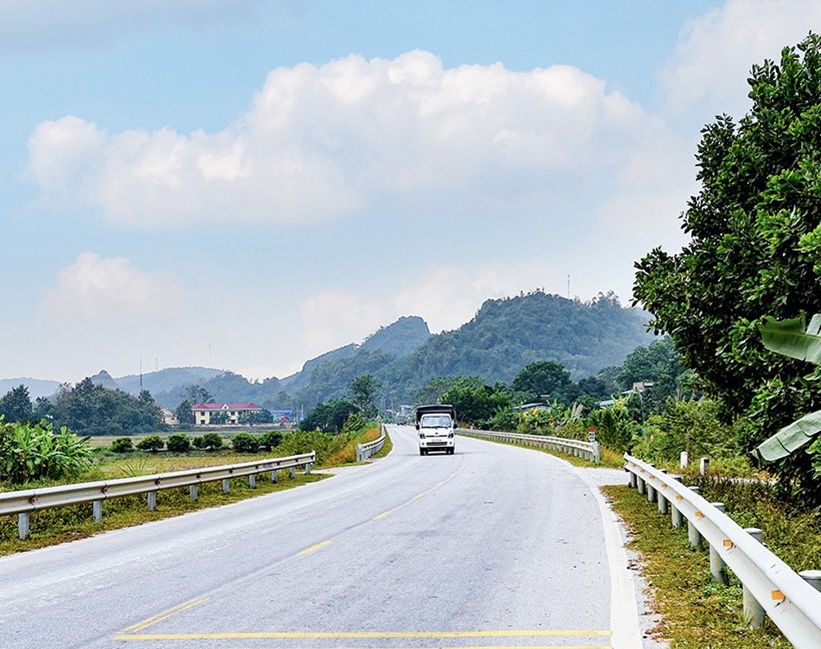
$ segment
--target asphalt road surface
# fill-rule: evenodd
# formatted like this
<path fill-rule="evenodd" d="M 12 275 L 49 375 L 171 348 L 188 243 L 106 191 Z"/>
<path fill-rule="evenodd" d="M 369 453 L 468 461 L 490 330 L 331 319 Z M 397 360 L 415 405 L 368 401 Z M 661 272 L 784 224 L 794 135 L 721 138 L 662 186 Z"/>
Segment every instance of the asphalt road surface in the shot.
<path fill-rule="evenodd" d="M 395 449 L 388 457 L 344 470 L 320 483 L 50 548 L 0 558 L 0 648 L 255 649 L 332 649 L 446 647 L 567 647 L 638 649 L 641 643 L 633 583 L 613 518 L 584 472 L 541 452 L 459 437 L 455 455 L 419 456 L 413 427 L 389 427 Z"/>

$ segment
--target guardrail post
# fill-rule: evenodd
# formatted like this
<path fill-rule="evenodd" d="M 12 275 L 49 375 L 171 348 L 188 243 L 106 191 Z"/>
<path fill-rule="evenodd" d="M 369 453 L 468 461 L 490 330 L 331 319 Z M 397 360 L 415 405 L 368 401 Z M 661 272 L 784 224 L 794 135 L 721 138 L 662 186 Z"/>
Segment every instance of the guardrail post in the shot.
<path fill-rule="evenodd" d="M 680 454 L 680 468 L 686 468 L 688 464 L 688 452 L 683 450 Z"/>
<path fill-rule="evenodd" d="M 30 529 L 30 512 L 22 512 L 18 514 L 18 537 L 22 540 L 28 538 Z"/>
<path fill-rule="evenodd" d="M 692 520 L 688 519 L 688 540 L 694 549 L 701 549 L 702 541 L 701 535 L 695 526 Z M 692 486 L 688 488 L 699 495 L 700 493 L 700 488 L 696 486 Z"/>
<path fill-rule="evenodd" d="M 294 466 L 290 467 L 290 478 L 293 479 L 294 479 L 296 475 L 296 471 Z"/>
<path fill-rule="evenodd" d="M 727 584 L 728 580 L 726 572 L 726 564 L 720 556 L 716 547 L 711 544 L 709 549 L 710 557 L 710 571 L 716 581 L 723 584 Z M 712 505 L 720 512 L 725 513 L 726 510 L 724 502 L 713 502 Z"/>
<path fill-rule="evenodd" d="M 821 593 L 821 570 L 806 570 L 800 572 L 799 575 L 812 586 Z"/>
<path fill-rule="evenodd" d="M 710 459 L 707 457 L 702 457 L 700 460 L 700 475 L 707 475 L 709 469 Z"/>
<path fill-rule="evenodd" d="M 656 491 L 653 485 L 648 481 L 646 484 L 646 493 L 647 501 L 651 503 L 655 501 L 655 493 Z"/>
<path fill-rule="evenodd" d="M 667 484 L 661 483 L 656 493 L 657 504 L 659 513 L 666 514 L 668 509 L 668 502 L 666 496 L 661 492 L 666 486 Z M 666 473 L 667 471 L 663 469 L 661 473 Z"/>
<path fill-rule="evenodd" d="M 601 464 L 601 457 L 600 446 L 598 442 L 593 442 L 593 460 L 595 464 Z"/>
<path fill-rule="evenodd" d="M 252 489 L 256 488 L 256 474 L 250 474 L 249 477 L 249 487 Z"/>
<path fill-rule="evenodd" d="M 94 500 L 93 503 L 93 519 L 95 523 L 101 522 L 103 513 L 103 505 L 102 500 Z"/>
<path fill-rule="evenodd" d="M 671 507 L 671 522 L 672 526 L 678 528 L 682 527 L 683 523 L 683 517 L 681 511 L 678 509 L 673 501 L 670 501 Z M 671 479 L 681 482 L 681 476 L 671 476 Z M 681 500 L 682 497 L 676 493 L 675 500 L 677 501 Z"/>
<path fill-rule="evenodd" d="M 156 511 L 156 505 L 157 493 L 156 491 L 152 491 L 147 493 L 147 506 L 149 511 Z"/>
<path fill-rule="evenodd" d="M 229 493 L 230 489 L 230 479 L 226 478 L 222 480 L 222 490 L 224 494 L 225 494 Z"/>
<path fill-rule="evenodd" d="M 743 592 L 742 596 L 743 604 L 743 613 L 745 621 L 752 628 L 758 628 L 762 626 L 765 618 L 765 612 L 763 608 L 756 600 L 746 585 L 743 585 Z M 745 528 L 745 531 L 751 535 L 754 539 L 763 544 L 763 530 L 756 528 Z"/>
<path fill-rule="evenodd" d="M 637 488 L 637 475 L 632 471 L 628 471 L 629 475 L 629 487 L 633 488 Z"/>
<path fill-rule="evenodd" d="M 305 466 L 305 475 L 310 475 L 312 467 L 312 465 L 311 463 L 307 463 Z"/>
<path fill-rule="evenodd" d="M 190 500 L 196 502 L 198 499 L 198 486 L 195 484 L 191 484 L 193 485 L 189 485 L 189 494 Z"/>
<path fill-rule="evenodd" d="M 363 461 L 362 454 L 362 445 L 357 443 L 356 448 L 356 462 L 358 463 Z"/>
<path fill-rule="evenodd" d="M 272 483 L 277 483 L 278 479 L 278 475 L 276 470 L 272 470 L 271 473 L 271 479 Z"/>

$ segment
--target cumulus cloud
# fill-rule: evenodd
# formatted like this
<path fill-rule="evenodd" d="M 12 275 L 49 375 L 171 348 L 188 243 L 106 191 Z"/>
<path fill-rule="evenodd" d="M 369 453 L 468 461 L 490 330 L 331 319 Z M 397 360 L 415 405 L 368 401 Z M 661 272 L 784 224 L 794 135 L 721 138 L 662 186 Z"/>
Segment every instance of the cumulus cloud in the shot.
<path fill-rule="evenodd" d="M 418 315 L 425 319 L 433 333 L 455 329 L 472 319 L 484 300 L 517 295 L 526 287 L 530 290 L 562 286 L 562 279 L 546 264 L 538 261 L 511 265 L 489 264 L 470 272 L 456 266 L 442 266 L 431 268 L 419 281 L 407 286 L 388 299 L 371 298 L 353 291 L 326 291 L 306 299 L 301 304 L 301 336 L 306 355 L 312 356 L 364 338 L 380 327 L 403 316 Z"/>
<path fill-rule="evenodd" d="M 58 272 L 56 288 L 47 293 L 44 303 L 45 311 L 54 323 L 60 325 L 87 324 L 91 325 L 132 323 L 173 311 L 180 302 L 183 292 L 182 282 L 174 275 L 165 271 L 146 272 L 132 266 L 128 260 L 123 258 L 103 258 L 94 253 L 84 252 L 78 256 L 74 264 Z"/>
<path fill-rule="evenodd" d="M 555 192 L 568 192 L 568 177 L 584 178 L 620 167 L 630 156 L 653 118 L 618 92 L 608 91 L 605 82 L 568 65 L 515 73 L 500 65 L 466 65 L 446 70 L 438 58 L 425 51 L 413 51 L 393 59 L 367 59 L 354 55 L 318 66 L 306 64 L 272 70 L 246 114 L 220 132 L 179 133 L 168 127 L 151 132 L 139 129 L 115 133 L 75 116 L 39 124 L 29 140 L 31 170 L 45 197 L 85 208 L 96 208 L 108 221 L 133 227 L 182 227 L 219 223 L 302 223 L 336 218 L 376 206 L 384 210 L 419 199 L 431 204 L 522 209 L 546 203 Z"/>
<path fill-rule="evenodd" d="M 723 6 L 693 20 L 684 28 L 674 57 L 662 72 L 661 78 L 670 110 L 682 112 L 699 103 L 704 103 L 714 112 L 726 112 L 738 115 L 744 112 L 749 104 L 746 98 L 749 89 L 746 83 L 752 65 L 760 63 L 766 58 L 778 60 L 782 47 L 799 43 L 813 27 L 817 30 L 821 22 L 821 4 L 816 0 L 728 0 Z"/>

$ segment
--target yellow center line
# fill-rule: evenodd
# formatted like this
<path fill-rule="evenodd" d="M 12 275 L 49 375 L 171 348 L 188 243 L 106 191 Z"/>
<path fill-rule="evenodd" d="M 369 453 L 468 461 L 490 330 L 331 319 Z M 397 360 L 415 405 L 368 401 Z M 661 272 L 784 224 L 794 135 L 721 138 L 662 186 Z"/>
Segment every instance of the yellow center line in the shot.
<path fill-rule="evenodd" d="M 206 602 L 208 598 L 197 598 L 188 601 L 166 610 L 129 627 L 120 633 L 129 633 L 141 631 L 151 626 L 196 606 Z"/>
<path fill-rule="evenodd" d="M 375 516 L 373 520 L 380 520 L 385 518 L 391 514 L 393 510 L 388 510 L 376 516 Z"/>
<path fill-rule="evenodd" d="M 414 501 L 420 499 L 426 495 L 426 493 L 424 492 L 417 495 L 413 498 Z"/>
<path fill-rule="evenodd" d="M 612 635 L 609 630 L 544 630 L 512 631 L 455 631 L 433 632 L 246 632 L 200 633 L 140 634 L 129 633 L 116 636 L 114 640 L 218 640 L 241 639 L 365 639 L 380 638 L 403 639 L 436 638 L 478 638 L 513 637 L 603 637 Z M 528 645 L 526 649 L 534 649 Z M 463 646 L 458 649 L 468 649 Z"/>
<path fill-rule="evenodd" d="M 329 540 L 323 541 L 300 552 L 299 552 L 297 556 L 302 556 L 314 553 L 320 549 L 329 545 L 333 542 L 330 539 Z"/>

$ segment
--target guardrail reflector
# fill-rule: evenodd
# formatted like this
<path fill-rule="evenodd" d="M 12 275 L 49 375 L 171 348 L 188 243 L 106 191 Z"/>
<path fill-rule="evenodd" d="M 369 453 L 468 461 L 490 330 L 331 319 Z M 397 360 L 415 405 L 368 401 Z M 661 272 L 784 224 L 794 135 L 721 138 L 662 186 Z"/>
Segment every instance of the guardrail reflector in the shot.
<path fill-rule="evenodd" d="M 668 488 L 666 487 L 668 486 L 664 483 L 661 483 L 661 485 L 660 485 L 662 489 Z"/>
<path fill-rule="evenodd" d="M 695 515 L 696 518 L 702 518 L 703 516 L 702 512 L 698 511 L 696 511 L 694 515 Z"/>
<path fill-rule="evenodd" d="M 782 601 L 786 599 L 784 594 L 779 590 L 773 590 L 771 594 L 771 596 L 773 600 Z"/>
<path fill-rule="evenodd" d="M 724 547 L 729 548 L 735 547 L 732 541 L 728 539 L 724 539 L 723 543 Z"/>
<path fill-rule="evenodd" d="M 675 498 L 676 500 L 677 501 L 681 501 L 683 498 L 684 497 L 679 494 L 677 494 Z"/>

